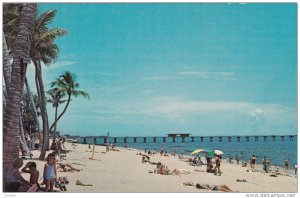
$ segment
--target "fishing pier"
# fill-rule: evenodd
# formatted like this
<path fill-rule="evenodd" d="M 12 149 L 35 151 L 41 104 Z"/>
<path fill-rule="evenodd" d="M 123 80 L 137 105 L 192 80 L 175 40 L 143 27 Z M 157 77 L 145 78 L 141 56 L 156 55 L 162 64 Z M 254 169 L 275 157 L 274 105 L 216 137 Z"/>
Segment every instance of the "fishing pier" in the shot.
<path fill-rule="evenodd" d="M 213 142 L 225 142 L 223 141 L 231 142 L 235 140 L 237 142 L 261 141 L 294 141 L 297 137 L 297 135 L 256 135 L 250 136 L 252 135 L 238 136 L 191 136 L 191 134 L 185 133 L 183 134 L 167 134 L 167 136 L 144 137 L 121 137 L 99 136 L 92 136 L 78 137 L 74 137 L 77 139 L 81 139 L 83 144 L 87 144 L 87 139 L 93 139 L 95 143 L 130 143 L 145 143 L 149 142 L 153 143 L 178 142 L 208 142 L 206 141 Z"/>

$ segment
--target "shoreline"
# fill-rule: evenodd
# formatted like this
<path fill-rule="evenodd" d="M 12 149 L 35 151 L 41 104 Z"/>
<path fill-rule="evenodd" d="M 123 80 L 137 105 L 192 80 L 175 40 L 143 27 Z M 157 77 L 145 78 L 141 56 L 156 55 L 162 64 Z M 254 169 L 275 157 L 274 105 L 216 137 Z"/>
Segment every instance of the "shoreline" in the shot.
<path fill-rule="evenodd" d="M 276 164 L 272 165 L 272 158 L 271 160 L 271 167 L 274 167 L 274 171 L 276 168 L 280 168 L 278 169 L 283 172 L 285 169 L 284 162 L 282 162 L 282 165 L 278 165 Z M 289 170 L 288 168 L 288 173 L 293 174 L 294 172 L 294 163 L 293 165 L 290 161 Z M 261 161 L 263 161 L 259 158 L 258 160 L 257 158 L 257 162 L 256 166 L 259 166 L 262 171 L 263 169 Z M 129 147 L 127 148 L 139 150 L 140 152 L 144 153 L 144 150 L 132 147 Z M 184 153 L 184 157 L 186 157 L 193 158 L 194 156 L 195 155 L 185 154 Z M 249 164 L 249 160 L 241 160 L 240 158 L 240 163 L 243 162 Z M 106 146 L 106 144 L 102 143 L 98 143 L 95 145 L 100 146 Z M 80 142 L 76 142 L 76 144 L 88 145 L 90 144 L 88 143 L 85 144 Z M 233 164 L 237 164 L 236 163 L 234 156 L 233 156 L 232 160 Z M 223 158 L 223 160 L 227 160 L 226 161 L 229 165 L 229 158 L 227 157 L 228 158 Z M 125 148 L 122 146 L 115 146 L 118 148 Z M 151 143 L 158 144 L 162 142 L 155 143 L 153 142 L 148 142 L 149 143 Z M 89 145 L 93 145 L 93 143 L 92 143 Z M 124 144 L 122 143 L 117 143 L 120 144 Z M 169 142 L 167 143 L 171 143 L 173 142 Z M 147 150 L 149 149 L 147 148 L 146 148 Z M 154 149 L 150 150 L 153 151 L 153 150 Z M 158 150 L 155 151 L 158 152 Z M 221 147 L 220 149 L 222 150 Z M 146 142 L 145 144 L 147 144 Z M 128 143 L 127 144 L 128 146 Z"/>

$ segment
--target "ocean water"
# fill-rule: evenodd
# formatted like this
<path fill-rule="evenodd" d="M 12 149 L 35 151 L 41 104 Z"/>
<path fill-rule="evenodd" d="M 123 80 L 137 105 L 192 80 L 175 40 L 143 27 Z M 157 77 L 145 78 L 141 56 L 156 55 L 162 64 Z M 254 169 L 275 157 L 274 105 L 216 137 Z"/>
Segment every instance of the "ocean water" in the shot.
<path fill-rule="evenodd" d="M 209 138 L 205 137 L 204 141 L 202 143 L 199 137 L 195 138 L 195 142 L 192 142 L 191 138 L 185 138 L 185 142 L 182 142 L 182 139 L 180 137 L 176 138 L 174 143 L 172 138 L 166 138 L 166 142 L 163 142 L 163 138 L 161 137 L 156 138 L 156 142 L 153 142 L 153 137 L 147 137 L 147 141 L 148 142 L 144 143 L 144 137 L 137 137 L 137 141 L 135 144 L 133 138 L 129 137 L 127 139 L 127 146 L 131 148 L 142 150 L 156 150 L 158 153 L 162 148 L 169 153 L 175 150 L 177 154 L 183 151 L 185 155 L 190 155 L 190 153 L 196 149 L 202 148 L 211 149 L 216 149 L 224 151 L 223 157 L 224 159 L 228 158 L 229 154 L 231 155 L 234 161 L 236 154 L 241 161 L 246 161 L 248 162 L 251 156 L 255 154 L 260 164 L 264 156 L 269 157 L 271 161 L 271 165 L 280 166 L 284 166 L 284 160 L 287 159 L 289 160 L 289 166 L 292 168 L 297 162 L 297 136 L 296 135 L 291 142 L 288 136 L 283 142 L 280 137 L 276 137 L 274 142 L 271 137 L 268 137 L 267 141 L 264 141 L 262 137 L 259 137 L 258 141 L 255 141 L 254 137 L 250 137 L 249 142 L 243 137 L 241 137 L 241 141 L 239 143 L 233 136 L 231 142 L 228 142 L 226 137 L 222 138 L 224 139 L 220 143 L 218 137 L 214 137 L 214 141 L 210 142 Z M 124 147 L 124 138 L 117 138 L 116 147 Z M 97 144 L 104 144 L 104 138 L 97 138 L 96 140 Z M 87 144 L 94 144 L 94 138 L 87 138 Z M 107 142 L 113 143 L 114 138 L 108 138 Z M 83 144 L 83 138 L 79 138 L 78 141 Z M 205 155 L 200 153 L 200 156 Z"/>

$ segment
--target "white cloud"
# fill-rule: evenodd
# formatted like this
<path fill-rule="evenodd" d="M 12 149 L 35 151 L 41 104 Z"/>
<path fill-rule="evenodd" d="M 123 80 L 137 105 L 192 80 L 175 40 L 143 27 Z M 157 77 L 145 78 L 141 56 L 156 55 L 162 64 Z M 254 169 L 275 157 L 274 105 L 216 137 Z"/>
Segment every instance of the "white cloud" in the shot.
<path fill-rule="evenodd" d="M 177 76 L 150 76 L 152 77 L 147 77 L 144 79 L 149 80 L 175 80 L 181 78 Z"/>
<path fill-rule="evenodd" d="M 121 75 L 113 73 L 101 72 L 96 73 L 101 77 L 118 77 Z"/>
<path fill-rule="evenodd" d="M 232 80 L 237 80 L 235 73 L 231 72 L 211 72 L 193 71 L 186 71 L 182 72 L 178 72 L 172 75 L 160 76 L 152 76 L 145 78 L 148 80 L 173 80 L 191 78 L 196 78 L 209 79 L 213 79 Z"/>
<path fill-rule="evenodd" d="M 232 72 L 209 72 L 191 71 L 188 71 L 184 72 L 179 72 L 178 75 L 183 76 L 189 77 L 204 78 L 211 78 L 215 79 L 217 78 L 221 79 L 234 80 L 236 79 L 235 74 Z"/>
<path fill-rule="evenodd" d="M 52 64 L 48 67 L 45 68 L 51 69 L 59 67 L 71 66 L 75 64 L 77 62 L 71 61 L 60 61 L 58 62 L 54 62 L 56 63 Z"/>

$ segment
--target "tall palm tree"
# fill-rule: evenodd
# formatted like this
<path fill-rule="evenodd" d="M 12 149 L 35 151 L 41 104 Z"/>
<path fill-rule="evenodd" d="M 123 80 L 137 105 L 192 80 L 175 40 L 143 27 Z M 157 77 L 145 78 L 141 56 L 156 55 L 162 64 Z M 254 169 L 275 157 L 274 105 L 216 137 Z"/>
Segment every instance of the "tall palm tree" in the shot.
<path fill-rule="evenodd" d="M 73 96 L 75 97 L 82 96 L 89 99 L 89 95 L 87 92 L 80 90 L 78 90 L 79 86 L 80 86 L 78 82 L 75 81 L 77 81 L 77 77 L 75 74 L 68 71 L 65 72 L 65 73 L 59 76 L 56 80 L 51 83 L 51 87 L 56 89 L 61 92 L 66 93 L 67 97 L 67 102 L 62 112 L 61 113 L 51 126 L 50 128 L 50 132 L 51 131 L 66 111 Z"/>
<path fill-rule="evenodd" d="M 52 10 L 46 12 L 42 14 L 36 19 L 35 32 L 35 36 L 34 36 L 31 48 L 31 57 L 35 66 L 36 72 L 36 82 L 38 94 L 40 98 L 40 107 L 43 124 L 43 140 L 41 152 L 39 159 L 45 159 L 46 152 L 49 148 L 49 128 L 47 110 L 47 100 L 42 77 L 42 70 L 41 63 L 43 62 L 46 66 L 50 65 L 54 61 L 55 61 L 58 55 L 59 50 L 56 44 L 54 43 L 55 39 L 64 35 L 67 34 L 67 31 L 62 29 L 56 28 L 49 29 L 47 26 L 54 18 L 56 14 L 56 10 Z"/>
<path fill-rule="evenodd" d="M 34 28 L 34 17 L 36 12 L 37 4 L 30 4 L 24 3 L 22 7 L 20 22 L 16 39 L 14 50 L 12 70 L 11 78 L 10 87 L 7 94 L 7 103 L 4 115 L 3 122 L 3 184 L 7 183 L 6 182 L 6 177 L 9 166 L 13 160 L 15 158 L 19 156 L 19 141 L 20 108 L 22 80 L 23 73 L 26 73 L 26 67 L 30 60 L 30 56 L 29 54 L 32 35 Z"/>
<path fill-rule="evenodd" d="M 3 9 L 4 13 L 3 14 L 4 29 L 3 34 L 3 74 L 5 85 L 4 89 L 3 90 L 8 90 L 9 88 L 10 83 L 11 79 L 11 72 L 12 68 L 11 61 L 10 62 L 11 57 L 9 54 L 10 52 L 7 45 L 6 38 L 4 31 L 5 32 L 9 35 L 13 34 L 17 35 L 18 31 L 18 27 L 20 22 L 20 17 L 19 17 L 21 12 L 22 4 L 4 4 Z M 28 148 L 24 137 L 25 137 L 23 128 L 21 128 L 22 126 L 21 115 L 20 117 L 20 123 L 19 127 L 20 137 L 20 148 L 23 154 L 25 155 L 29 153 L 29 149 Z M 4 98 L 3 103 L 3 109 L 7 108 L 6 107 L 6 99 L 7 95 L 5 91 L 3 93 Z M 11 38 L 13 38 L 12 36 L 8 36 L 8 38 L 10 44 L 12 44 Z M 23 90 L 23 86 L 21 83 L 21 90 Z M 14 36 L 14 41 L 15 43 L 15 38 L 16 36 Z M 11 49 L 14 47 L 10 45 Z"/>
<path fill-rule="evenodd" d="M 39 97 L 41 113 L 43 124 L 43 136 L 42 151 L 39 159 L 44 159 L 46 152 L 48 148 L 48 128 L 49 130 L 46 104 L 47 106 L 46 96 L 43 83 L 41 63 L 43 62 L 46 65 L 50 65 L 57 58 L 58 52 L 58 48 L 56 44 L 54 44 L 55 39 L 64 35 L 67 34 L 67 31 L 62 29 L 56 28 L 49 29 L 47 25 L 52 22 L 56 14 L 56 10 L 51 10 L 43 13 L 39 16 L 35 15 L 35 19 L 34 34 L 32 40 L 31 47 L 30 56 L 35 66 L 36 70 L 36 84 L 37 90 Z M 16 39 L 16 29 L 15 27 L 19 24 L 20 4 L 4 4 L 4 30 L 6 35 L 8 48 L 12 49 Z"/>
<path fill-rule="evenodd" d="M 50 97 L 48 100 L 48 102 L 52 104 L 52 105 L 55 109 L 55 120 L 57 119 L 58 107 L 61 104 L 67 101 L 68 100 L 63 100 L 64 96 L 65 98 L 66 93 L 61 91 L 60 90 L 56 88 L 51 88 L 53 89 L 48 90 L 48 92 L 47 92 Z M 51 146 L 52 148 L 55 144 L 56 135 L 56 131 L 57 125 L 55 125 L 53 132 L 52 146 Z"/>

